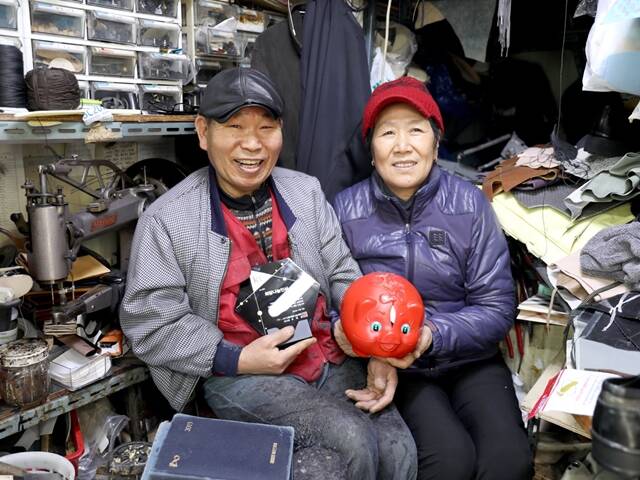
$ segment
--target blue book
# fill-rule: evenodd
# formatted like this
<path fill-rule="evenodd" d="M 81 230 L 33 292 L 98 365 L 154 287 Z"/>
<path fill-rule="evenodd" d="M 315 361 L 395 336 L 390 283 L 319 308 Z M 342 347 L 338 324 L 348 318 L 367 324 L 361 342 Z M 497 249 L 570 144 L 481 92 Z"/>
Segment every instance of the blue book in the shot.
<path fill-rule="evenodd" d="M 243 480 L 291 480 L 292 473 L 294 428 L 287 427 L 205 418 L 181 414 L 176 414 L 170 422 L 163 422 L 158 430 L 141 480 L 174 479 Z"/>

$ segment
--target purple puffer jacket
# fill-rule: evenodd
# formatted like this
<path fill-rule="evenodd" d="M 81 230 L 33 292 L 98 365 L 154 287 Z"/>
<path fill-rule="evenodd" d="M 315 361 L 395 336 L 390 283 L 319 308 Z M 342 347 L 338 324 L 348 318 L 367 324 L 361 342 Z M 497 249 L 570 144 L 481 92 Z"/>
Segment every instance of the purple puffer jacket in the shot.
<path fill-rule="evenodd" d="M 421 293 L 426 309 L 426 322 L 434 332 L 432 348 L 414 363 L 415 368 L 428 369 L 434 375 L 453 366 L 489 357 L 496 353 L 497 345 L 513 324 L 515 303 L 514 286 L 510 270 L 510 259 L 505 238 L 498 225 L 490 205 L 480 190 L 468 182 L 451 175 L 434 165 L 427 181 L 416 193 L 410 216 L 396 197 L 386 195 L 373 176 L 341 192 L 334 200 L 334 207 L 342 226 L 345 239 L 363 272 L 386 271 L 396 273 L 409 279 Z"/>

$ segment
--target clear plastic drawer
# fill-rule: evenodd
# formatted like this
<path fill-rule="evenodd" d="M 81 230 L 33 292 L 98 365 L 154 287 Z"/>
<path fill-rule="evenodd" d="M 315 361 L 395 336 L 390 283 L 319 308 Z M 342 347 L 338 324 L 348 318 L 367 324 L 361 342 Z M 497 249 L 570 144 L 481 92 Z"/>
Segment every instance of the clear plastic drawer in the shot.
<path fill-rule="evenodd" d="M 136 61 L 136 53 L 133 51 L 102 47 L 90 47 L 89 74 L 92 75 L 107 76 L 134 77 Z"/>
<path fill-rule="evenodd" d="M 196 31 L 196 54 L 235 59 L 242 58 L 246 41 L 243 35 L 222 30 L 207 26 L 201 26 Z"/>
<path fill-rule="evenodd" d="M 0 28 L 5 29 L 17 29 L 17 20 L 18 0 L 0 0 Z"/>
<path fill-rule="evenodd" d="M 218 73 L 224 69 L 233 67 L 233 63 L 210 59 L 202 58 L 196 58 L 195 62 L 196 76 L 196 83 L 205 85 Z"/>
<path fill-rule="evenodd" d="M 45 67 L 54 66 L 67 69 L 77 74 L 85 73 L 85 69 L 86 47 L 79 45 L 74 45 L 43 41 L 33 41 L 33 53 L 34 67 Z"/>
<path fill-rule="evenodd" d="M 179 5 L 179 0 L 136 0 L 136 11 L 140 13 L 176 18 Z"/>
<path fill-rule="evenodd" d="M 238 19 L 237 30 L 242 31 L 256 33 L 260 33 L 264 31 L 268 22 L 268 15 L 262 12 L 245 8 L 240 8 L 237 18 Z"/>
<path fill-rule="evenodd" d="M 238 7 L 221 1 L 211 0 L 198 0 L 196 4 L 196 24 L 213 26 L 229 18 L 237 17 L 238 11 Z"/>
<path fill-rule="evenodd" d="M 96 100 L 101 100 L 103 107 L 110 109 L 128 109 L 139 110 L 139 94 L 138 87 L 133 84 L 125 84 L 109 82 L 91 82 L 91 90 L 92 98 Z"/>
<path fill-rule="evenodd" d="M 132 11 L 133 9 L 133 0 L 87 0 L 86 3 L 91 5 L 95 5 L 108 8 L 120 9 Z"/>
<path fill-rule="evenodd" d="M 165 113 L 169 113 L 177 111 L 181 111 L 182 91 L 179 87 L 175 86 L 153 85 L 140 85 L 141 93 L 142 109 L 148 112 Z"/>
<path fill-rule="evenodd" d="M 146 46 L 157 47 L 164 50 L 170 50 L 177 49 L 179 45 L 179 41 L 181 30 L 179 24 L 143 19 L 141 19 L 139 26 L 139 45 Z"/>
<path fill-rule="evenodd" d="M 42 2 L 33 2 L 31 5 L 31 29 L 33 32 L 76 37 L 84 37 L 85 11 L 80 9 L 53 5 Z"/>
<path fill-rule="evenodd" d="M 172 54 L 152 52 L 140 52 L 139 56 L 140 78 L 150 80 L 171 80 L 182 81 L 186 83 L 189 79 L 189 70 L 190 60 L 185 54 Z"/>
<path fill-rule="evenodd" d="M 136 44 L 136 35 L 137 19 L 121 15 L 96 11 L 90 11 L 88 22 L 88 39 L 93 40 L 129 44 Z"/>

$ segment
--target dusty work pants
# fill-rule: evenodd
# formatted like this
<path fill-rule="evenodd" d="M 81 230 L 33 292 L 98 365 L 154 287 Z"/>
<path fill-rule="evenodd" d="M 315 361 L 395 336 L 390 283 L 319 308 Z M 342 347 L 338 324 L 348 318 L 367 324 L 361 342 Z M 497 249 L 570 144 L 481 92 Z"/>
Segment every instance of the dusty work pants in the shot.
<path fill-rule="evenodd" d="M 448 372 L 438 379 L 428 379 L 416 374 L 401 374 L 395 401 L 399 410 L 413 434 L 418 450 L 419 480 L 435 479 L 458 480 L 480 479 L 485 480 L 529 480 L 533 474 L 533 464 L 527 437 L 515 394 L 510 372 L 500 356 L 469 364 Z"/>
<path fill-rule="evenodd" d="M 415 444 L 410 432 L 394 406 L 388 407 L 382 412 L 371 415 L 357 409 L 344 393 L 346 389 L 359 389 L 365 386 L 366 373 L 362 362 L 348 357 L 342 365 L 329 365 L 320 379 L 312 384 L 292 375 L 242 375 L 235 377 L 211 377 L 204 383 L 204 394 L 208 404 L 219 418 L 233 420 L 293 426 L 295 430 L 294 474 L 295 480 L 412 480 L 416 478 L 417 465 Z"/>

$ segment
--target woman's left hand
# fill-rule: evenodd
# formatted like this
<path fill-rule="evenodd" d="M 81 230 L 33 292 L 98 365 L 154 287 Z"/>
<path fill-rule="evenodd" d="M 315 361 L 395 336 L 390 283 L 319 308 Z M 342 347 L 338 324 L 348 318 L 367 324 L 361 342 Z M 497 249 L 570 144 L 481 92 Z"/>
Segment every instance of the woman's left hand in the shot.
<path fill-rule="evenodd" d="M 365 388 L 360 390 L 346 390 L 345 394 L 352 400 L 356 402 L 355 406 L 360 409 L 371 413 L 375 413 L 381 411 L 392 402 L 398 383 L 398 377 L 396 369 L 387 363 L 375 358 L 370 358 L 368 364 L 367 384 Z"/>
<path fill-rule="evenodd" d="M 401 369 L 405 369 L 412 365 L 415 361 L 417 359 L 428 349 L 432 342 L 432 334 L 431 330 L 428 326 L 424 325 L 421 331 L 421 335 L 416 346 L 415 350 L 404 357 L 400 358 L 394 358 L 390 357 L 381 359 L 393 367 Z"/>

